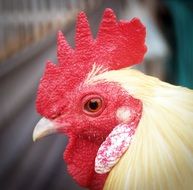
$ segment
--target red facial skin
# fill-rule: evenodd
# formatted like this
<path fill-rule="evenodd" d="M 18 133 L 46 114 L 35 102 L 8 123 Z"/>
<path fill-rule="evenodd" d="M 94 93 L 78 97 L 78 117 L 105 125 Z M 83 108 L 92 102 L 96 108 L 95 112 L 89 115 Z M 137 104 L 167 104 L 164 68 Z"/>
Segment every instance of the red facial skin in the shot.
<path fill-rule="evenodd" d="M 69 173 L 71 174 L 73 178 L 77 181 L 80 186 L 86 187 L 92 190 L 102 190 L 107 176 L 109 174 L 103 174 L 103 175 L 95 173 L 94 168 L 94 163 L 96 155 L 100 145 L 105 139 L 115 126 L 119 124 L 116 112 L 120 107 L 125 106 L 129 107 L 132 113 L 130 121 L 135 122 L 137 128 L 137 126 L 141 116 L 142 108 L 142 104 L 140 100 L 136 99 L 131 96 L 116 83 L 100 83 L 100 84 L 83 87 L 84 88 L 80 87 L 65 96 L 66 100 L 66 106 L 62 105 L 59 100 L 56 106 L 60 112 L 56 111 L 55 121 L 66 127 L 59 128 L 59 132 L 66 134 L 69 138 L 69 142 L 66 149 L 64 153 L 64 159 L 67 164 Z M 84 105 L 87 99 L 91 98 L 94 97 L 100 97 L 102 100 L 102 108 L 98 112 L 91 115 L 85 113 L 84 109 Z M 48 118 L 52 119 L 53 112 Z M 67 122 L 71 126 L 65 126 Z"/>

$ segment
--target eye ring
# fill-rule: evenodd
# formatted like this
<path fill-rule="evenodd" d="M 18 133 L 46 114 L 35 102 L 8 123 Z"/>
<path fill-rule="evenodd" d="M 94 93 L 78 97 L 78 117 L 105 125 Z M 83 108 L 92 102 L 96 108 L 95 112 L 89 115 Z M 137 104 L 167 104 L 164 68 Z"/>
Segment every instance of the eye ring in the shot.
<path fill-rule="evenodd" d="M 102 112 L 104 109 L 104 102 L 102 97 L 94 95 L 90 95 L 86 97 L 85 97 L 83 101 L 83 106 L 82 108 L 84 113 L 85 113 L 90 116 L 97 116 L 102 113 Z"/>

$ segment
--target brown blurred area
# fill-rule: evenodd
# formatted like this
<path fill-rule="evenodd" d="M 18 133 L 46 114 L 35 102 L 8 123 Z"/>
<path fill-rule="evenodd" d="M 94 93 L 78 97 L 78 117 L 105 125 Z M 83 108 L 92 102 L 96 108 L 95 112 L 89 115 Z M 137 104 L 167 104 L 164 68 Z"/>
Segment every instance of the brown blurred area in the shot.
<path fill-rule="evenodd" d="M 66 37 L 70 45 L 74 46 L 75 21 L 78 11 L 84 11 L 87 13 L 89 22 L 94 36 L 96 36 L 102 15 L 105 8 L 112 8 L 119 19 L 130 19 L 134 17 L 139 17 L 147 28 L 147 36 L 146 40 L 148 51 L 145 56 L 144 63 L 135 67 L 146 73 L 158 77 L 163 80 L 175 84 L 193 88 L 193 1 L 171 0 L 63 0 L 0 0 L 0 105 L 1 103 L 0 115 L 0 190 L 21 190 L 25 189 L 30 190 L 75 190 L 82 189 L 72 179 L 68 174 L 63 158 L 63 152 L 67 143 L 67 138 L 61 135 L 51 136 L 37 142 L 32 142 L 32 135 L 33 129 L 40 117 L 36 112 L 35 103 L 36 93 L 39 81 L 44 69 L 47 60 L 51 60 L 57 64 L 56 51 L 56 36 L 58 30 L 62 30 Z"/>
<path fill-rule="evenodd" d="M 93 3 L 95 1 L 84 0 L 86 1 L 75 1 L 57 0 L 53 1 L 49 0 L 41 0 L 43 1 L 33 0 L 34 1 L 24 0 L 17 1 L 11 0 L 5 1 L 1 0 L 0 3 L 0 9 L 1 13 L 0 24 L 1 29 L 0 32 L 0 62 L 6 59 L 32 43 L 37 42 L 43 38 L 63 27 L 68 28 L 74 21 L 76 15 L 79 10 L 90 11 L 94 9 L 99 6 L 100 1 Z"/>

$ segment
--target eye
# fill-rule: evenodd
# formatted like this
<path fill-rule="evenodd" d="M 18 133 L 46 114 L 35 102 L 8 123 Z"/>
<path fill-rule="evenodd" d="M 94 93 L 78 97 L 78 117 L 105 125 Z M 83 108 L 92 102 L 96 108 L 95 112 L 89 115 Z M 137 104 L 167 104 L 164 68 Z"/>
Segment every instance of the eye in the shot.
<path fill-rule="evenodd" d="M 94 113 L 100 110 L 102 106 L 102 100 L 99 98 L 92 98 L 90 99 L 86 102 L 84 106 L 84 110 L 87 112 Z"/>

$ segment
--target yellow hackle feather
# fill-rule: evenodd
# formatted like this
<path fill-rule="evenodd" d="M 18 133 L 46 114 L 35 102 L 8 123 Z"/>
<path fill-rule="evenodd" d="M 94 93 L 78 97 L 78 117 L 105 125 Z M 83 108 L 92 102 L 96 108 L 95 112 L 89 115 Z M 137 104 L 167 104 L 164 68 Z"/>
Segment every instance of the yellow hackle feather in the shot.
<path fill-rule="evenodd" d="M 125 89 L 134 97 L 140 99 L 143 103 L 143 114 L 132 142 L 129 148 L 116 165 L 111 171 L 104 186 L 104 190 L 189 190 L 193 189 L 193 91 L 184 87 L 176 86 L 163 82 L 156 78 L 144 74 L 131 68 L 110 71 L 90 77 L 87 82 L 97 83 L 103 80 L 115 82 L 119 84 Z"/>

